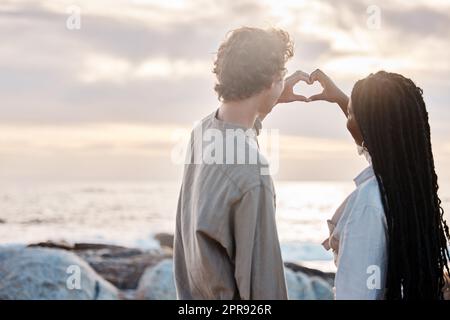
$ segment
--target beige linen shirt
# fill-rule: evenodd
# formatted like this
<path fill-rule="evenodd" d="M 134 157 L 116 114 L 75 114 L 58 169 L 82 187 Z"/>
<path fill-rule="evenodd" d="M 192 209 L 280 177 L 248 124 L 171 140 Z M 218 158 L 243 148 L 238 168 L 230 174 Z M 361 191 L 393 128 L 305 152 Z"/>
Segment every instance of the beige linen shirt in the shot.
<path fill-rule="evenodd" d="M 266 162 L 259 152 L 256 137 L 260 128 L 260 120 L 255 123 L 255 128 L 244 133 L 244 128 L 218 120 L 215 112 L 203 120 L 193 131 L 188 148 L 188 162 L 185 167 L 178 203 L 174 247 L 174 275 L 178 299 L 287 299 L 287 293 L 283 265 L 275 220 L 275 194 L 271 175 L 261 175 L 261 168 Z M 246 148 L 257 152 L 259 160 L 254 164 L 201 163 L 195 162 L 194 150 L 211 153 L 211 136 L 221 133 L 225 138 L 227 130 L 241 133 L 237 136 L 244 139 Z M 233 142 L 232 147 L 235 152 L 244 145 Z M 201 130 L 201 135 L 196 135 L 196 130 Z M 223 145 L 230 146 L 228 139 Z"/>

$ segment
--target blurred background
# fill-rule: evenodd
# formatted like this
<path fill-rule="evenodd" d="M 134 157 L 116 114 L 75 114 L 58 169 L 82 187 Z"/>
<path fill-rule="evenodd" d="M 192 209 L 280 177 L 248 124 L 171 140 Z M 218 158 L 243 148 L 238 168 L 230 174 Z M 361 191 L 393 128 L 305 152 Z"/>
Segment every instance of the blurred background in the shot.
<path fill-rule="evenodd" d="M 177 132 L 190 129 L 195 122 L 220 106 L 213 89 L 215 79 L 211 71 L 215 52 L 228 31 L 241 26 L 280 27 L 289 32 L 295 42 L 295 56 L 288 64 L 289 73 L 299 69 L 309 73 L 321 67 L 349 94 L 355 81 L 381 69 L 401 73 L 411 78 L 422 88 L 429 111 L 435 160 L 445 209 L 450 211 L 450 108 L 450 2 L 443 0 L 406 1 L 256 0 L 231 1 L 219 0 L 14 0 L 1 0 L 0 5 L 0 99 L 0 243 L 27 243 L 35 241 L 56 240 L 104 242 L 147 248 L 157 245 L 152 236 L 157 232 L 173 233 L 177 195 L 181 181 L 182 166 L 173 163 L 171 153 L 177 142 Z M 331 255 L 320 247 L 320 243 L 327 235 L 326 221 L 353 187 L 352 180 L 367 164 L 356 152 L 356 147 L 345 128 L 345 119 L 337 105 L 317 102 L 278 105 L 264 123 L 266 128 L 278 129 L 280 134 L 280 164 L 275 179 L 278 203 L 278 222 L 284 258 L 332 270 Z M 308 96 L 321 90 L 317 85 L 309 87 L 301 83 L 296 90 Z"/>

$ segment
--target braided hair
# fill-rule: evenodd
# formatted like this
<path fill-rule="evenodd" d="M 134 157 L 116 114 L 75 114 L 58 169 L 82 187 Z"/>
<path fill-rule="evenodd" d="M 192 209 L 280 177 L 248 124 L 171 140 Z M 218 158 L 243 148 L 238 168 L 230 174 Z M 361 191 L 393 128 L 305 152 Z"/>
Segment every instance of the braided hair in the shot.
<path fill-rule="evenodd" d="M 380 71 L 356 82 L 351 96 L 354 113 L 366 146 L 371 156 L 373 168 L 377 178 L 388 227 L 388 264 L 386 282 L 386 299 L 441 299 L 445 280 L 445 272 L 449 273 L 448 262 L 450 258 L 448 249 L 449 229 L 443 217 L 443 211 L 438 193 L 438 185 L 431 144 L 428 116 L 421 89 L 415 85 L 413 81 L 398 74 Z"/>

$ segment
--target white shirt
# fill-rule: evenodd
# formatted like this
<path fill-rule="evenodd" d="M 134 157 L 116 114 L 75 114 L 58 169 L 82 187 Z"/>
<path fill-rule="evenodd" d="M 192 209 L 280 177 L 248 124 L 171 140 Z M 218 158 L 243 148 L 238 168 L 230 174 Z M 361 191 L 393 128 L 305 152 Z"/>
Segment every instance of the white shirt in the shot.
<path fill-rule="evenodd" d="M 336 300 L 345 299 L 372 300 L 384 298 L 384 293 L 387 264 L 387 225 L 378 184 L 378 183 L 371 165 L 358 175 L 354 180 L 357 187 L 337 210 L 333 219 L 329 220 L 330 236 L 324 243 L 326 249 L 332 248 L 335 255 L 335 261 L 337 268 L 335 280 L 335 296 Z"/>

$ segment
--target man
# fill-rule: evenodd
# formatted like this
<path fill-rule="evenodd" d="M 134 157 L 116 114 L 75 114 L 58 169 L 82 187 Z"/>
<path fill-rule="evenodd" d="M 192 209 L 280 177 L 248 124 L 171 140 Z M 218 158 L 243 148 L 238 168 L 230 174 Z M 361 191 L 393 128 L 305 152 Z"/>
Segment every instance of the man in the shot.
<path fill-rule="evenodd" d="M 284 81 L 285 62 L 293 55 L 293 45 L 287 32 L 276 29 L 266 30 L 244 27 L 231 32 L 219 48 L 214 66 L 217 82 L 215 89 L 222 104 L 219 109 L 204 119 L 194 130 L 191 137 L 178 204 L 174 248 L 175 277 L 178 299 L 287 299 L 287 293 L 283 265 L 275 220 L 275 193 L 271 176 L 262 173 L 261 169 L 265 162 L 259 151 L 256 138 L 261 127 L 261 122 L 278 102 L 306 101 L 306 97 L 294 94 L 293 87 L 300 79 L 309 83 L 309 76 L 299 70 Z M 240 155 L 240 153 L 256 151 L 256 162 L 249 161 L 250 157 Z M 216 142 L 212 152 L 210 140 L 214 136 Z M 204 154 L 210 155 L 215 161 L 206 160 Z M 218 143 L 220 135 L 227 141 Z M 234 143 L 243 138 L 244 144 Z M 226 145 L 225 155 L 221 153 Z M 244 163 L 237 161 L 244 158 Z"/>

